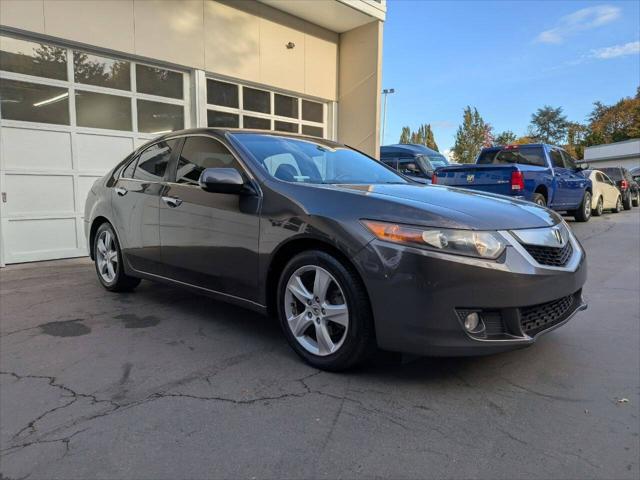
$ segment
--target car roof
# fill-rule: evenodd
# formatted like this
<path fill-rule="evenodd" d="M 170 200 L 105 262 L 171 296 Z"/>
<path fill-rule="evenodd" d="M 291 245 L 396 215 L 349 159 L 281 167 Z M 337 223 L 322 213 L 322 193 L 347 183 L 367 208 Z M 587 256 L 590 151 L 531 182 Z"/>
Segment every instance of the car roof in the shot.
<path fill-rule="evenodd" d="M 203 134 L 221 138 L 225 138 L 227 134 L 237 135 L 240 134 L 256 134 L 266 136 L 273 136 L 287 138 L 291 138 L 303 140 L 310 140 L 327 146 L 331 148 L 343 147 L 347 145 L 322 138 L 298 134 L 255 129 L 227 128 L 195 128 L 172 131 L 152 139 L 136 149 L 136 152 L 156 142 L 183 136 Z"/>
<path fill-rule="evenodd" d="M 484 151 L 501 150 L 508 146 L 515 147 L 543 147 L 545 146 L 554 147 L 553 145 L 541 143 L 530 143 L 526 144 L 515 144 L 501 145 L 497 145 L 489 147 L 485 147 L 481 150 Z M 555 147 L 558 148 L 563 148 L 561 147 Z"/>
<path fill-rule="evenodd" d="M 418 154 L 437 155 L 444 156 L 439 152 L 429 148 L 423 145 L 415 144 L 394 144 L 390 145 L 380 146 L 380 154 Z"/>

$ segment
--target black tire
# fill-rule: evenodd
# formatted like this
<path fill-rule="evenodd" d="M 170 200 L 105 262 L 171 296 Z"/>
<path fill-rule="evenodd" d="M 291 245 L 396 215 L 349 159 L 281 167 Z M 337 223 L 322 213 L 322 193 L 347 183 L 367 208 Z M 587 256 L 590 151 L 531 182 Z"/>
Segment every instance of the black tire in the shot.
<path fill-rule="evenodd" d="M 632 206 L 631 192 L 628 192 L 626 199 L 623 196 L 623 206 L 624 210 L 629 210 L 633 207 Z"/>
<path fill-rule="evenodd" d="M 94 258 L 94 263 L 98 279 L 104 288 L 110 291 L 117 292 L 123 292 L 132 290 L 139 285 L 141 279 L 129 276 L 124 273 L 123 264 L 123 259 L 118 239 L 113 228 L 109 223 L 105 222 L 99 226 L 96 232 L 92 246 Z M 116 273 L 111 280 L 107 278 L 101 273 L 100 260 L 105 260 L 101 252 L 99 246 L 99 240 L 107 233 L 111 236 L 113 244 L 111 244 L 115 252 L 117 259 L 116 266 L 112 270 Z"/>
<path fill-rule="evenodd" d="M 616 205 L 612 211 L 612 213 L 620 213 L 622 210 L 623 209 L 621 196 L 618 196 L 617 200 Z"/>
<path fill-rule="evenodd" d="M 632 204 L 635 208 L 636 207 L 640 206 L 640 192 L 636 192 L 636 194 L 632 202 Z"/>
<path fill-rule="evenodd" d="M 546 201 L 545 197 L 542 194 L 538 193 L 534 193 L 532 196 L 532 202 L 544 207 L 546 207 Z"/>
<path fill-rule="evenodd" d="M 598 199 L 597 205 L 595 210 L 593 210 L 592 215 L 595 216 L 601 216 L 603 212 L 603 198 L 601 195 Z"/>
<path fill-rule="evenodd" d="M 577 222 L 586 222 L 590 220 L 591 214 L 591 194 L 588 190 L 584 194 L 582 201 L 579 208 L 574 212 L 574 217 Z"/>
<path fill-rule="evenodd" d="M 376 350 L 375 331 L 370 303 L 363 283 L 354 268 L 344 264 L 331 255 L 322 251 L 310 250 L 297 255 L 287 263 L 279 279 L 277 297 L 277 310 L 282 329 L 288 342 L 295 352 L 309 364 L 316 368 L 329 371 L 341 371 L 365 362 Z M 303 269 L 319 267 L 333 276 L 333 289 L 337 285 L 341 291 L 340 299 L 347 307 L 348 327 L 338 333 L 341 343 L 334 352 L 322 355 L 313 353 L 303 346 L 293 333 L 288 321 L 286 308 L 296 308 L 294 315 L 298 313 L 300 307 L 308 308 L 296 299 L 287 305 L 287 284 L 293 276 Z M 319 325 L 317 317 L 302 332 L 308 332 L 308 337 L 313 335 L 318 331 L 315 323 Z M 318 298 L 313 291 L 314 301 Z M 312 269 L 310 275 L 316 275 Z"/>

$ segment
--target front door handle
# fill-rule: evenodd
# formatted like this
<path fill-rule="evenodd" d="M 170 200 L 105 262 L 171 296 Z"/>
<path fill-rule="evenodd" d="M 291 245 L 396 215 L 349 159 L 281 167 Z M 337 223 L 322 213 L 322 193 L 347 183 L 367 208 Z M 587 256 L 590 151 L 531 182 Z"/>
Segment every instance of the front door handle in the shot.
<path fill-rule="evenodd" d="M 162 199 L 165 204 L 172 208 L 179 207 L 177 206 L 181 205 L 182 201 L 180 198 L 175 197 L 163 196 Z"/>
<path fill-rule="evenodd" d="M 128 190 L 124 188 L 119 187 L 115 187 L 114 190 L 119 196 L 123 196 L 127 194 L 128 192 Z"/>

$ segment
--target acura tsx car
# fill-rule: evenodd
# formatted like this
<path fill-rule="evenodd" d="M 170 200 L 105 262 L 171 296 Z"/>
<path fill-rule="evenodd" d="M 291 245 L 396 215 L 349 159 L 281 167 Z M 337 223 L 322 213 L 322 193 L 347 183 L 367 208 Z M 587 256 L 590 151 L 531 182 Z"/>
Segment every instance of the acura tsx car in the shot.
<path fill-rule="evenodd" d="M 549 209 L 524 201 L 491 194 L 443 186 L 419 184 L 374 159 L 343 145 L 322 139 L 270 132 L 224 129 L 195 129 L 169 133 L 140 147 L 94 184 L 86 200 L 85 227 L 89 249 L 101 284 L 109 291 L 130 291 L 143 279 L 170 283 L 278 317 L 285 336 L 294 351 L 314 367 L 340 371 L 363 361 L 378 348 L 410 354 L 452 356 L 494 353 L 531 345 L 541 333 L 557 328 L 587 306 L 581 295 L 587 272 L 585 251 L 561 217 Z"/>

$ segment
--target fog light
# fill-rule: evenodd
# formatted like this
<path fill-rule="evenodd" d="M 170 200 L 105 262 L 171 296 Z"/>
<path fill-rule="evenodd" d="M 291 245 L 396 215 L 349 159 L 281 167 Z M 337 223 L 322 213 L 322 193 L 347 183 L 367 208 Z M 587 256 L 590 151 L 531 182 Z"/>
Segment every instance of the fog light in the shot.
<path fill-rule="evenodd" d="M 473 313 L 468 314 L 465 319 L 464 324 L 465 329 L 469 332 L 473 332 L 476 331 L 480 322 L 480 318 L 477 312 L 473 312 Z"/>

